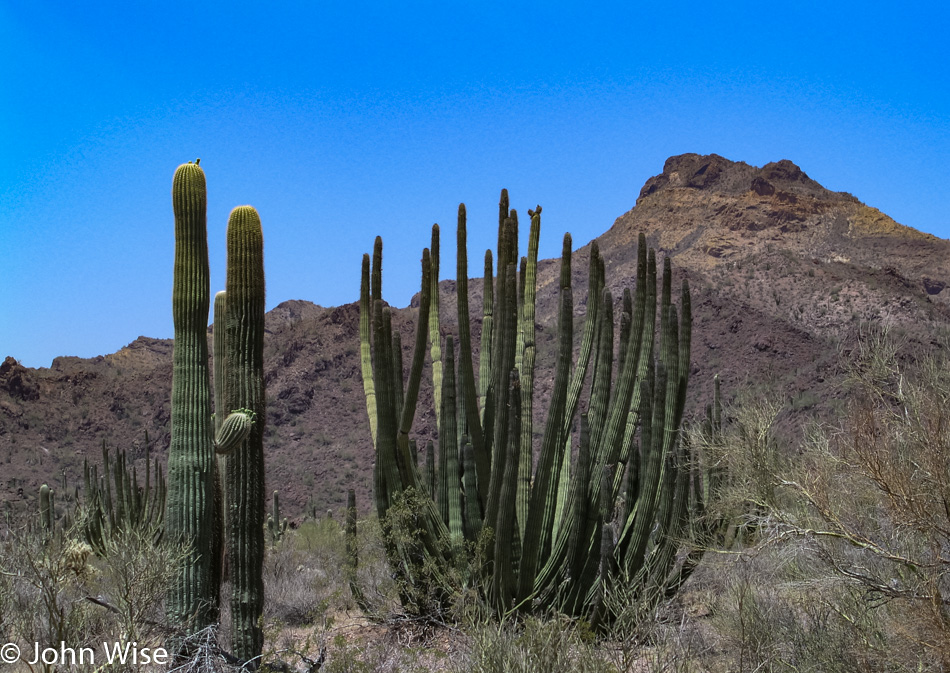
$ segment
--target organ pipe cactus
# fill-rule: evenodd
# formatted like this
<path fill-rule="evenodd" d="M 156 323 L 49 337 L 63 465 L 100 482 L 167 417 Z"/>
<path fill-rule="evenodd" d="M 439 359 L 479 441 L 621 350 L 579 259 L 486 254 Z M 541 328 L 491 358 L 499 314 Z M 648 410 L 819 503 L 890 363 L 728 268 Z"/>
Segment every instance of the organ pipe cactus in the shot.
<path fill-rule="evenodd" d="M 714 395 L 712 403 L 706 405 L 706 416 L 699 430 L 699 444 L 705 450 L 693 461 L 701 467 L 693 475 L 690 497 L 688 503 L 688 521 L 683 525 L 689 529 L 689 539 L 694 542 L 680 565 L 672 567 L 666 584 L 668 595 L 676 591 L 697 567 L 705 549 L 715 547 L 727 549 L 733 546 L 740 531 L 740 520 L 748 518 L 740 516 L 726 516 L 722 511 L 714 513 L 712 509 L 727 476 L 722 468 L 716 464 L 717 459 L 709 455 L 709 448 L 714 452 L 721 452 L 723 440 L 720 380 L 718 374 L 714 380 Z"/>
<path fill-rule="evenodd" d="M 559 305 L 554 383 L 540 446 L 534 446 L 535 315 L 538 289 L 537 257 L 542 207 L 531 210 L 528 250 L 518 269 L 518 218 L 504 190 L 500 199 L 497 275 L 492 279 L 492 253 L 486 255 L 479 364 L 476 369 L 469 319 L 465 207 L 458 208 L 458 340 L 447 334 L 444 348 L 431 348 L 441 361 L 432 374 L 438 394 L 439 456 L 419 468 L 407 450 L 427 337 L 432 342 L 444 331 L 430 307 L 437 290 L 428 249 L 423 252 L 423 273 L 413 362 L 407 389 L 392 376 L 393 339 L 389 309 L 382 306 L 381 242 L 377 239 L 371 269 L 364 257 L 361 311 L 364 339 L 364 390 L 373 389 L 376 432 L 376 505 L 384 518 L 401 492 L 424 492 L 416 522 L 422 535 L 415 552 L 429 569 L 457 563 L 467 550 L 458 540 L 474 541 L 484 531 L 490 533 L 489 561 L 480 580 L 486 598 L 500 615 L 513 610 L 556 609 L 572 615 L 610 620 L 612 607 L 602 599 L 618 581 L 639 587 L 665 582 L 690 511 L 690 461 L 680 435 L 688 379 L 691 313 L 688 285 L 684 281 L 678 308 L 672 301 L 672 271 L 667 257 L 658 301 L 656 256 L 640 235 L 635 289 L 621 300 L 617 367 L 614 361 L 614 300 L 605 285 L 604 265 L 595 242 L 589 248 L 588 297 L 578 360 L 573 362 L 574 341 L 571 237 L 565 236 L 556 294 Z M 411 559 L 392 548 L 390 558 L 398 575 L 412 579 Z M 580 416 L 580 436 L 572 436 Z M 438 243 L 438 228 L 434 229 L 433 250 Z"/>
<path fill-rule="evenodd" d="M 125 450 L 120 450 L 113 456 L 102 442 L 102 475 L 96 466 L 84 462 L 84 499 L 81 518 L 83 537 L 97 555 L 104 555 L 109 547 L 108 542 L 115 537 L 132 530 L 140 532 L 157 544 L 163 539 L 166 496 L 166 482 L 158 459 L 151 460 L 147 433 L 145 461 L 144 478 L 141 482 L 134 466 L 129 464 Z"/>

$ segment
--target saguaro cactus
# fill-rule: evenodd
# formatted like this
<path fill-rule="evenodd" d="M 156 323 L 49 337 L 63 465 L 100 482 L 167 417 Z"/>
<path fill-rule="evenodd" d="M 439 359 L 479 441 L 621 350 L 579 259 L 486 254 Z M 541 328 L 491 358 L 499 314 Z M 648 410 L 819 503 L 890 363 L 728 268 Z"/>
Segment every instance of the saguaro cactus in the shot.
<path fill-rule="evenodd" d="M 227 234 L 226 331 L 225 343 L 227 353 L 225 399 L 226 409 L 244 409 L 254 417 L 250 433 L 229 455 L 227 460 L 228 547 L 231 575 L 232 652 L 244 662 L 252 661 L 262 653 L 263 639 L 260 623 L 263 607 L 263 572 L 265 508 L 263 436 L 265 416 L 265 391 L 263 369 L 263 352 L 265 296 L 262 228 L 257 211 L 248 205 L 233 209 L 229 219 Z"/>
<path fill-rule="evenodd" d="M 39 499 L 40 521 L 41 526 L 47 535 L 51 534 L 53 530 L 54 520 L 52 501 L 52 491 L 46 483 L 41 485 L 39 492 Z"/>
<path fill-rule="evenodd" d="M 276 545 L 281 540 L 289 525 L 286 517 L 281 517 L 278 491 L 274 490 L 273 495 L 272 513 L 267 517 L 267 527 L 271 537 L 271 541 L 272 545 Z"/>
<path fill-rule="evenodd" d="M 195 162 L 181 165 L 175 172 L 172 191 L 175 220 L 175 254 L 172 304 L 174 323 L 171 435 L 168 462 L 168 480 L 166 529 L 170 540 L 188 545 L 189 553 L 180 567 L 178 578 L 169 591 L 167 602 L 167 613 L 172 622 L 197 631 L 213 621 L 218 601 L 218 587 L 213 585 L 211 568 L 214 519 L 214 453 L 208 358 L 207 331 L 210 297 L 206 218 L 207 195 L 204 172 Z"/>
<path fill-rule="evenodd" d="M 226 292 L 221 290 L 215 294 L 213 301 L 213 370 L 214 426 L 216 437 L 220 436 L 226 419 L 224 393 L 226 378 L 226 328 L 225 324 Z M 221 451 L 221 447 L 216 447 L 216 460 L 214 480 L 214 535 L 212 543 L 212 582 L 219 587 L 227 574 L 227 563 L 225 555 L 227 496 L 224 489 L 223 480 L 226 470 L 227 455 Z"/>
<path fill-rule="evenodd" d="M 254 413 L 247 411 L 249 405 L 236 404 L 228 407 L 239 411 L 225 415 L 216 436 L 212 417 L 207 335 L 210 294 L 206 216 L 207 197 L 204 173 L 197 162 L 180 165 L 173 177 L 172 197 L 175 220 L 175 254 L 172 301 L 174 328 L 171 433 L 168 459 L 165 528 L 168 539 L 187 548 L 176 579 L 165 598 L 168 619 L 188 633 L 202 629 L 217 618 L 220 572 L 213 566 L 220 562 L 220 554 L 215 553 L 216 538 L 215 497 L 215 452 L 226 453 L 239 444 L 252 432 Z"/>

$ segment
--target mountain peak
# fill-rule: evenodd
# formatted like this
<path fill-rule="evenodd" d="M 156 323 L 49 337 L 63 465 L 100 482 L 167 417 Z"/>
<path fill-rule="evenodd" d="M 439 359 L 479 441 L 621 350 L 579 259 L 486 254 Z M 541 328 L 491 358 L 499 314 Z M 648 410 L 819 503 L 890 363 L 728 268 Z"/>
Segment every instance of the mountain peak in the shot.
<path fill-rule="evenodd" d="M 834 194 L 809 177 L 798 165 L 787 159 L 769 163 L 760 168 L 741 162 L 732 161 L 716 154 L 703 155 L 688 153 L 669 157 L 666 161 L 662 173 L 649 179 L 641 190 L 638 201 L 657 192 L 673 189 L 694 189 L 738 196 L 751 190 L 760 196 L 771 196 L 778 191 L 826 197 Z"/>
<path fill-rule="evenodd" d="M 717 154 L 703 155 L 692 153 L 673 156 L 666 160 L 662 172 L 646 180 L 633 209 L 616 220 L 613 227 L 599 239 L 601 250 L 632 244 L 642 230 L 653 247 L 678 258 L 680 264 L 708 271 L 724 263 L 733 268 L 746 258 L 767 255 L 778 249 L 799 259 L 836 260 L 876 268 L 890 264 L 908 278 L 944 278 L 950 271 L 944 259 L 950 243 L 900 224 L 850 194 L 826 189 L 787 158 L 758 167 L 729 160 Z"/>

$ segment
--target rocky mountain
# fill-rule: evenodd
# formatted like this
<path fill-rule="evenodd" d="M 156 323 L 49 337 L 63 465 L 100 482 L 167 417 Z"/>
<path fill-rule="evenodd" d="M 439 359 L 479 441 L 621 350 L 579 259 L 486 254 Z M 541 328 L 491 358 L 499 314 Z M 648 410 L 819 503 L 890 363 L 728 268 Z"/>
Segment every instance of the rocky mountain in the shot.
<path fill-rule="evenodd" d="M 787 159 L 758 168 L 713 155 L 671 156 L 661 173 L 645 182 L 634 207 L 596 240 L 606 261 L 608 284 L 617 298 L 635 276 L 637 234 L 642 230 L 660 255 L 671 256 L 675 275 L 688 277 L 693 291 L 692 406 L 699 409 L 708 397 L 713 374 L 720 373 L 727 395 L 743 388 L 783 394 L 789 402 L 786 422 L 791 429 L 811 414 L 825 414 L 841 406 L 843 367 L 855 335 L 869 324 L 885 325 L 898 334 L 908 355 L 941 347 L 950 321 L 950 242 L 901 225 L 851 195 L 825 189 Z M 169 441 L 172 342 L 141 337 L 114 354 L 90 359 L 56 358 L 50 368 L 28 369 L 9 356 L 0 366 L 0 497 L 6 504 L 33 500 L 42 481 L 79 483 L 83 458 L 98 461 L 100 443 L 128 449 L 134 459 L 144 460 L 146 431 L 153 451 L 164 453 Z M 310 499 L 320 511 L 341 507 L 347 487 L 356 486 L 362 505 L 368 511 L 373 458 L 360 377 L 357 305 L 326 308 L 304 301 L 286 301 L 267 314 L 266 362 L 268 399 L 267 462 L 269 488 L 280 490 L 286 513 L 300 517 Z M 535 390 L 544 398 L 554 377 L 544 367 L 553 352 L 555 261 L 539 265 L 539 367 Z M 584 309 L 588 244 L 577 251 L 573 267 L 577 316 Z M 408 367 L 415 307 L 394 311 L 395 329 L 401 329 Z M 435 420 L 428 391 L 418 405 L 417 430 L 425 436 Z M 455 311 L 455 282 L 443 281 L 441 292 L 443 317 Z M 480 322 L 480 282 L 470 283 L 473 330 Z"/>

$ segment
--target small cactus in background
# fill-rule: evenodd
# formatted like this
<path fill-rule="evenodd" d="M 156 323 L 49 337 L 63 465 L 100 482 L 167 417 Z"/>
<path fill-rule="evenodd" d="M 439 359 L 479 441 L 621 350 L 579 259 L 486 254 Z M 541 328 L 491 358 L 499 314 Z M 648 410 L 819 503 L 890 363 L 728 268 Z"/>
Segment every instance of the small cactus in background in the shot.
<path fill-rule="evenodd" d="M 288 527 L 288 522 L 287 518 L 281 518 L 280 513 L 279 500 L 278 491 L 273 491 L 273 500 L 272 513 L 268 516 L 267 523 L 267 527 L 271 537 L 272 546 L 278 544 L 281 540 Z"/>
<path fill-rule="evenodd" d="M 122 533 L 134 530 L 140 531 L 155 543 L 161 542 L 164 534 L 164 521 L 167 486 L 158 459 L 150 460 L 148 438 L 146 434 L 145 474 L 142 484 L 133 466 L 128 465 L 125 451 L 119 450 L 113 458 L 103 442 L 102 447 L 102 473 L 100 477 L 98 467 L 84 462 L 84 501 L 79 511 L 83 537 L 97 555 L 105 555 L 109 540 Z"/>
<path fill-rule="evenodd" d="M 312 493 L 308 497 L 308 501 L 305 510 L 307 516 L 314 521 L 318 521 L 318 507 L 314 499 Z"/>
<path fill-rule="evenodd" d="M 359 556 L 358 523 L 355 489 L 348 489 L 347 496 L 347 504 L 344 519 L 345 566 L 344 571 L 354 601 L 364 614 L 374 616 L 374 611 L 364 595 L 358 579 Z"/>
<path fill-rule="evenodd" d="M 53 512 L 52 491 L 45 482 L 40 488 L 39 493 L 39 504 L 40 524 L 46 535 L 52 534 L 54 527 L 55 516 Z"/>

